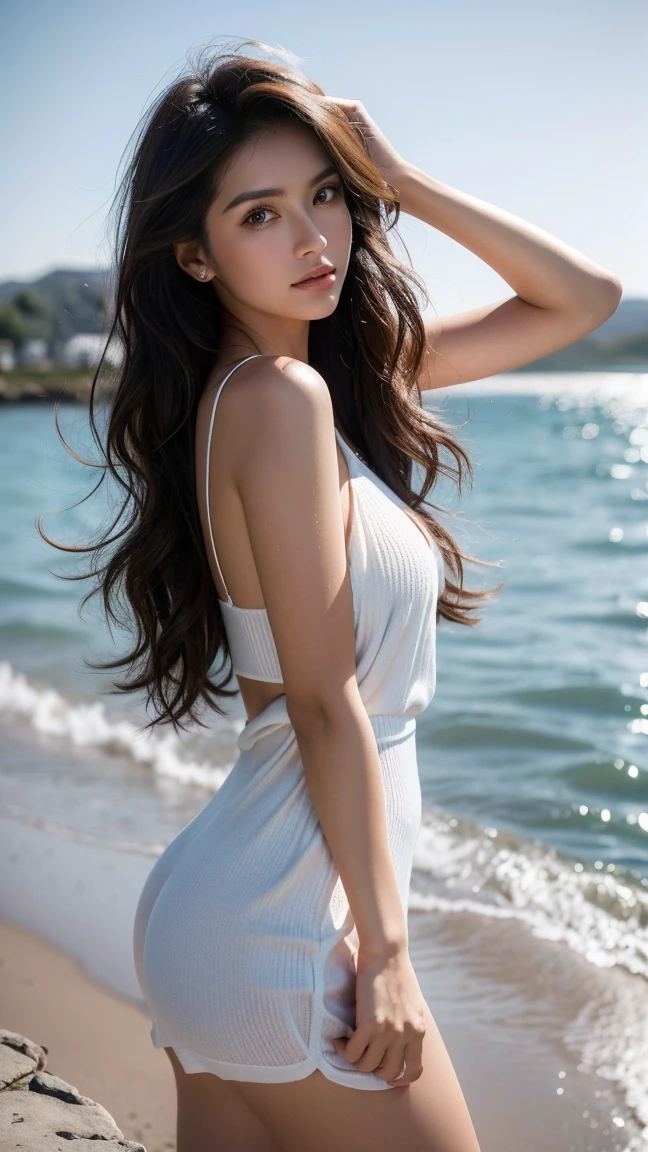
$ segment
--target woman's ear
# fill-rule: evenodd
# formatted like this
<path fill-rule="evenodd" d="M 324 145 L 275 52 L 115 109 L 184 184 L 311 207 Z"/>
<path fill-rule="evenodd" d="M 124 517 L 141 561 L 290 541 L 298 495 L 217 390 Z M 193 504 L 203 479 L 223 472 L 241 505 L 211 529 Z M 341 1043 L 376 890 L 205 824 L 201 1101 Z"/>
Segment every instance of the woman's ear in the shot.
<path fill-rule="evenodd" d="M 213 279 L 214 274 L 206 257 L 201 244 L 197 241 L 183 241 L 173 244 L 174 253 L 179 266 L 189 275 L 200 282 L 206 283 Z"/>

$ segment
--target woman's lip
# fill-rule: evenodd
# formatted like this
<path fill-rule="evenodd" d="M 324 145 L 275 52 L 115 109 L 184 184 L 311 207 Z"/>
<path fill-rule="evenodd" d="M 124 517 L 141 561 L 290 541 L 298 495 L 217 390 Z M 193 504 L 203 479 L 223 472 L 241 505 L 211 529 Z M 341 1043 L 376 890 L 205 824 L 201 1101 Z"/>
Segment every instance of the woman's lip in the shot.
<path fill-rule="evenodd" d="M 314 276 L 296 283 L 291 286 L 302 289 L 313 290 L 324 290 L 332 286 L 335 282 L 335 271 L 334 269 L 329 272 Z"/>

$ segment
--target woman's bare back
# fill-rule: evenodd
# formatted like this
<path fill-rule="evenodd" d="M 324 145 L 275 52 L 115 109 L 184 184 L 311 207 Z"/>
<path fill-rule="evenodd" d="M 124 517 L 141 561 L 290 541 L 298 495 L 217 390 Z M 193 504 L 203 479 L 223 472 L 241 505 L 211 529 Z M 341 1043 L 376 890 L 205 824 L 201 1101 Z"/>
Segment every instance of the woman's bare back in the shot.
<path fill-rule="evenodd" d="M 236 441 L 232 431 L 237 414 L 231 410 L 241 406 L 236 403 L 241 397 L 232 398 L 229 382 L 223 388 L 218 404 L 218 419 L 213 426 L 210 470 L 212 497 L 211 518 L 216 547 L 234 603 L 243 608 L 264 608 L 263 597 L 246 526 L 244 512 L 234 477 L 236 462 Z M 196 418 L 196 474 L 199 505 L 204 520 L 205 463 L 210 415 L 216 392 L 226 374 L 239 359 L 226 352 L 217 359 L 201 397 Z M 270 683 L 238 675 L 237 680 L 247 717 L 251 721 L 285 690 L 282 683 Z M 338 462 L 341 505 L 347 543 L 351 524 L 351 504 L 348 466 L 341 448 L 336 444 Z M 261 371 L 259 366 L 251 361 L 237 370 L 230 387 L 243 394 L 244 372 L 248 377 Z M 226 599 L 225 588 L 216 566 L 210 560 L 214 582 L 221 602 Z"/>

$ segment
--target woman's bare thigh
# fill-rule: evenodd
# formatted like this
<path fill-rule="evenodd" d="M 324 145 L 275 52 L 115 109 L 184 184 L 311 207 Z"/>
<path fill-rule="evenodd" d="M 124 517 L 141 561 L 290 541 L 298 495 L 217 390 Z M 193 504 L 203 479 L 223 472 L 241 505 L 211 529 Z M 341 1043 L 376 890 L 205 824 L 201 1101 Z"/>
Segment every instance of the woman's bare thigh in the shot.
<path fill-rule="evenodd" d="M 226 1081 L 211 1073 L 186 1073 L 172 1048 L 163 1049 L 170 1059 L 176 1079 L 177 1099 L 176 1152 L 282 1152 L 280 1147 L 269 1134 L 261 1121 L 240 1095 L 233 1090 L 231 1081 Z"/>
<path fill-rule="evenodd" d="M 423 1052 L 423 1072 L 419 1079 L 404 1087 L 381 1090 L 363 1090 L 340 1085 L 329 1080 L 318 1070 L 302 1080 L 283 1084 L 265 1084 L 236 1081 L 228 1082 L 274 1138 L 281 1152 L 337 1152 L 343 1146 L 358 1152 L 455 1152 L 479 1152 L 478 1140 L 457 1077 L 433 1016 L 428 1007 Z"/>

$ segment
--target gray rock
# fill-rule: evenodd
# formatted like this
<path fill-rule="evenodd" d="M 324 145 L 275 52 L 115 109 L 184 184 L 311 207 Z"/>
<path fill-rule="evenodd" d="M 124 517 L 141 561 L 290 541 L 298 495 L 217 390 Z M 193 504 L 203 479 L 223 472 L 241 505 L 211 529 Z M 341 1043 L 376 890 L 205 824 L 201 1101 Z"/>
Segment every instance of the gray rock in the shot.
<path fill-rule="evenodd" d="M 30 1091 L 34 1091 L 46 1095 L 52 1096 L 64 1102 L 74 1104 L 79 1104 L 83 1101 L 77 1089 L 56 1076 L 45 1072 L 33 1075 L 30 1079 L 28 1087 Z"/>
<path fill-rule="evenodd" d="M 56 1076 L 44 1071 L 47 1057 L 47 1049 L 16 1033 L 0 1028 L 0 1147 L 3 1152 L 65 1152 L 73 1141 L 75 1152 L 97 1152 L 97 1141 L 109 1142 L 124 1152 L 147 1152 L 142 1144 L 126 1140 L 110 1114 L 101 1105 L 79 1093 L 78 1089 Z"/>
<path fill-rule="evenodd" d="M 45 1067 L 48 1050 L 11 1031 L 0 1029 L 0 1091 L 6 1088 L 30 1072 L 37 1072 Z"/>

